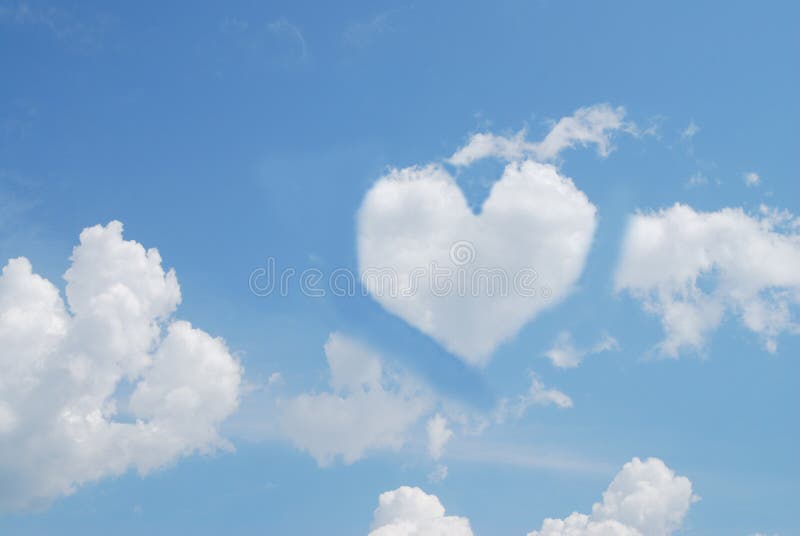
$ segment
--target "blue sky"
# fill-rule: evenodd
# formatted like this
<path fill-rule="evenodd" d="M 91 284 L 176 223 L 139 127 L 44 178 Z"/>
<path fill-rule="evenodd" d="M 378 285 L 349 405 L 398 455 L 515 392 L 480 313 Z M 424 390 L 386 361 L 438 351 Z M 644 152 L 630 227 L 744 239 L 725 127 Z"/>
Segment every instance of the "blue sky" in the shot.
<path fill-rule="evenodd" d="M 0 518 L 0 532 L 12 534 L 175 534 L 367 534 L 380 494 L 407 484 L 437 496 L 449 514 L 468 517 L 475 534 L 525 534 L 552 519 L 590 510 L 622 466 L 633 458 L 655 457 L 689 480 L 697 496 L 676 535 L 800 534 L 792 499 L 798 495 L 798 328 L 790 322 L 775 332 L 776 352 L 767 351 L 771 326 L 749 330 L 735 307 L 725 309 L 719 326 L 705 333 L 702 345 L 665 356 L 657 347 L 665 337 L 659 313 L 648 313 L 640 298 L 615 284 L 632 215 L 684 204 L 705 215 L 740 206 L 743 214 L 723 221 L 730 233 L 704 243 L 757 244 L 705 271 L 697 288 L 711 292 L 714 277 L 747 261 L 753 269 L 728 281 L 765 293 L 786 292 L 789 315 L 796 319 L 800 285 L 754 281 L 775 266 L 797 274 L 797 224 L 784 222 L 770 231 L 786 240 L 787 256 L 759 254 L 760 234 L 740 234 L 748 222 L 768 220 L 761 204 L 798 216 L 798 9 L 789 2 L 506 2 L 492 4 L 455 2 L 318 4 L 305 2 L 154 3 L 0 3 L 0 260 L 24 257 L 64 295 L 66 269 L 83 228 L 123 221 L 125 238 L 159 250 L 164 268 L 175 268 L 182 297 L 176 316 L 223 340 L 243 368 L 238 407 L 215 425 L 235 449 L 172 457 L 144 477 L 132 468 L 91 478 L 33 510 L 8 509 Z M 578 277 L 561 302 L 548 307 L 491 352 L 484 366 L 475 367 L 368 296 L 256 296 L 247 285 L 251 273 L 272 257 L 280 267 L 359 270 L 359 238 L 371 222 L 358 219 L 366 194 L 392 169 L 444 161 L 481 132 L 511 138 L 523 128 L 530 143 L 542 140 L 560 119 L 602 103 L 624 108 L 624 125 L 607 131 L 613 150 L 603 157 L 594 143 L 564 149 L 549 162 L 597 207 L 596 227 Z M 287 404 L 303 393 L 328 392 L 329 373 L 324 346 L 334 332 L 382 357 L 383 366 L 413 376 L 432 406 L 403 431 L 400 445 L 369 447 L 350 463 L 338 458 L 323 468 L 285 432 Z M 505 166 L 502 155 L 463 170 L 443 163 L 473 207 L 479 207 Z M 570 395 L 572 407 L 533 403 L 522 416 L 496 419 L 499 402 L 529 392 L 532 372 L 548 387 Z M 590 355 L 576 368 L 557 367 L 545 355 L 565 330 L 586 350 L 608 333 L 619 348 Z M 425 424 L 432 413 L 445 414 L 454 433 L 439 459 L 430 459 Z M 22 443 L 2 440 L 2 466 L 12 466 Z M 480 433 L 457 421 L 463 417 L 490 422 Z M 1 470 L 0 486 L 13 496 L 17 482 Z M 681 264 L 681 238 L 665 262 Z M 429 478 L 439 465 L 447 465 L 446 479 Z"/>

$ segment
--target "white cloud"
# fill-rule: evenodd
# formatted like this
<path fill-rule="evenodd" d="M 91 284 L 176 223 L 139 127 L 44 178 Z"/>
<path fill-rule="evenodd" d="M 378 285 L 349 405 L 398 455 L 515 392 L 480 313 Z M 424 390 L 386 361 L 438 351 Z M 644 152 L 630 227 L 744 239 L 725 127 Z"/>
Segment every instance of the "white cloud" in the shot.
<path fill-rule="evenodd" d="M 573 368 L 578 366 L 587 356 L 595 354 L 619 349 L 619 344 L 617 340 L 606 332 L 591 348 L 585 349 L 576 348 L 573 342 L 571 333 L 565 329 L 559 333 L 552 347 L 545 352 L 545 356 L 550 359 L 553 365 L 560 368 Z"/>
<path fill-rule="evenodd" d="M 372 529 L 368 536 L 473 536 L 468 518 L 445 515 L 445 509 L 436 495 L 429 495 L 419 488 L 403 486 L 395 490 L 382 493 L 379 498 L 379 505 L 373 515 Z"/>
<path fill-rule="evenodd" d="M 594 504 L 590 515 L 575 513 L 563 519 L 546 519 L 539 530 L 531 532 L 527 536 L 668 536 L 680 529 L 691 504 L 699 498 L 692 493 L 692 484 L 686 477 L 678 476 L 659 459 L 651 458 L 643 461 L 635 457 L 631 462 L 626 463 L 604 493 L 602 502 Z"/>
<path fill-rule="evenodd" d="M 438 460 L 442 456 L 444 448 L 447 443 L 453 436 L 453 432 L 448 426 L 447 419 L 438 413 L 429 419 L 426 427 L 428 438 L 428 450 L 429 454 L 433 459 Z"/>
<path fill-rule="evenodd" d="M 274 372 L 270 374 L 267 380 L 266 385 L 267 388 L 274 386 L 282 382 L 283 380 L 282 374 L 279 372 Z"/>
<path fill-rule="evenodd" d="M 800 303 L 800 236 L 797 232 L 799 222 L 790 214 L 761 207 L 761 215 L 748 215 L 741 209 L 728 208 L 715 212 L 698 212 L 687 206 L 678 204 L 670 208 L 653 213 L 639 213 L 631 218 L 623 244 L 622 256 L 616 275 L 616 290 L 626 290 L 641 301 L 646 311 L 659 315 L 666 335 L 658 347 L 664 355 L 675 357 L 684 349 L 698 351 L 704 348 L 708 334 L 718 326 L 726 313 L 736 316 L 747 328 L 761 336 L 768 351 L 776 351 L 778 335 L 785 332 L 798 333 L 798 326 L 790 311 Z"/>
<path fill-rule="evenodd" d="M 158 251 L 122 238 L 122 223 L 115 222 L 85 229 L 72 253 L 72 265 L 65 274 L 68 310 L 55 285 L 33 273 L 30 262 L 24 258 L 10 259 L 0 278 L 0 482 L 0 509 L 11 510 L 40 506 L 61 495 L 71 494 L 83 483 L 121 474 L 134 467 L 143 475 L 188 454 L 231 447 L 218 433 L 218 425 L 237 408 L 242 368 L 230 354 L 223 341 L 170 316 L 182 299 L 174 271 L 164 272 Z"/>
<path fill-rule="evenodd" d="M 522 130 L 512 137 L 506 137 L 488 132 L 473 134 L 467 144 L 458 149 L 447 161 L 456 166 L 469 166 L 474 162 L 489 157 L 494 157 L 509 161 L 524 159 L 529 154 L 535 154 L 537 144 L 525 141 L 526 131 Z"/>
<path fill-rule="evenodd" d="M 752 171 L 745 173 L 743 177 L 746 185 L 751 187 L 760 185 L 761 178 L 759 174 Z"/>
<path fill-rule="evenodd" d="M 497 345 L 510 338 L 540 312 L 557 304 L 570 292 L 582 271 L 596 226 L 596 210 L 583 192 L 551 166 L 528 160 L 508 164 L 477 216 L 469 209 L 465 197 L 451 175 L 438 164 L 392 170 L 369 190 L 358 213 L 358 260 L 366 288 L 383 307 L 441 343 L 448 350 L 473 365 L 484 365 Z M 390 278 L 366 276 L 387 272 Z"/>
<path fill-rule="evenodd" d="M 546 388 L 540 379 L 533 373 L 528 393 L 520 396 L 517 408 L 519 415 L 523 414 L 531 405 L 538 405 L 542 406 L 553 405 L 563 409 L 572 407 L 573 403 L 570 397 L 564 393 L 554 388 Z"/>
<path fill-rule="evenodd" d="M 447 478 L 448 474 L 448 467 L 443 464 L 437 464 L 433 471 L 428 475 L 428 480 L 434 483 L 439 483 L 443 481 Z"/>
<path fill-rule="evenodd" d="M 681 133 L 681 139 L 686 140 L 690 140 L 700 131 L 700 127 L 691 119 L 687 126 Z"/>
<path fill-rule="evenodd" d="M 600 339 L 593 345 L 591 349 L 590 354 L 594 354 L 603 352 L 608 351 L 619 350 L 620 348 L 619 342 L 614 337 L 607 333 L 603 333 Z"/>
<path fill-rule="evenodd" d="M 496 406 L 494 414 L 494 420 L 498 423 L 504 423 L 508 417 L 517 418 L 522 418 L 531 406 L 555 406 L 562 409 L 572 408 L 573 404 L 572 400 L 566 393 L 554 388 L 548 388 L 534 372 L 530 372 L 531 381 L 527 391 L 515 398 L 501 398 Z"/>
<path fill-rule="evenodd" d="M 386 371 L 379 355 L 359 342 L 338 333 L 332 333 L 324 348 L 331 374 L 331 392 L 307 393 L 279 402 L 281 432 L 299 448 L 308 452 L 322 466 L 330 465 L 338 456 L 346 463 L 352 463 L 363 457 L 367 451 L 378 449 L 398 450 L 405 442 L 408 431 L 430 407 L 431 399 L 411 377 Z"/>
<path fill-rule="evenodd" d="M 612 151 L 611 137 L 615 131 L 623 130 L 635 133 L 635 126 L 624 122 L 625 110 L 621 107 L 613 108 L 606 103 L 577 109 L 572 116 L 564 117 L 554 124 L 544 139 L 539 142 L 529 142 L 525 140 L 526 131 L 522 130 L 510 138 L 488 133 L 478 133 L 473 135 L 467 144 L 450 157 L 449 162 L 457 166 L 467 166 L 478 160 L 489 157 L 495 157 L 510 161 L 514 161 L 531 157 L 541 161 L 550 161 L 556 159 L 563 150 L 577 146 L 596 145 L 600 156 L 605 157 Z"/>
<path fill-rule="evenodd" d="M 578 109 L 572 116 L 562 118 L 556 123 L 546 137 L 537 146 L 535 154 L 537 158 L 545 160 L 556 158 L 561 151 L 579 145 L 584 146 L 595 144 L 601 157 L 606 157 L 612 149 L 611 140 L 611 134 L 615 131 L 630 127 L 623 122 L 625 111 L 622 107 L 612 108 L 607 103 Z"/>
<path fill-rule="evenodd" d="M 530 532 L 527 536 L 669 536 L 680 529 L 692 503 L 700 499 L 692 493 L 692 485 L 688 478 L 677 475 L 658 458 L 643 460 L 635 458 L 624 465 L 603 494 L 603 501 L 593 505 L 591 514 L 574 513 L 564 519 L 545 519 L 539 530 Z M 373 515 L 372 530 L 368 536 L 473 536 L 468 517 L 446 516 L 445 509 L 437 497 L 415 487 L 404 486 L 380 495 L 379 504 Z"/>

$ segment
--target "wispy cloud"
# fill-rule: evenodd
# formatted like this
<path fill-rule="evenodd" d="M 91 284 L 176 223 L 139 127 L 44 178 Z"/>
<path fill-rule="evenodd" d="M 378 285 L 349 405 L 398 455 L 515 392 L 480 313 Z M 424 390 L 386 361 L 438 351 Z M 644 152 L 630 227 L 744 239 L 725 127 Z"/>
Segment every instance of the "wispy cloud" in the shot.
<path fill-rule="evenodd" d="M 469 141 L 448 159 L 449 163 L 461 167 L 468 166 L 478 160 L 489 157 L 495 157 L 510 161 L 532 157 L 540 161 L 555 161 L 563 151 L 578 146 L 594 145 L 602 158 L 608 156 L 613 149 L 612 135 L 619 130 L 636 136 L 642 135 L 634 123 L 624 121 L 625 111 L 623 107 L 613 108 L 605 103 L 577 109 L 573 114 L 552 123 L 551 130 L 540 142 L 530 142 L 526 140 L 527 131 L 523 129 L 511 137 L 507 137 L 487 132 L 473 134 Z"/>
<path fill-rule="evenodd" d="M 226 17 L 221 21 L 220 28 L 221 32 L 236 46 L 243 51 L 256 58 L 259 63 L 265 60 L 279 63 L 290 64 L 304 63 L 311 58 L 310 48 L 300 27 L 290 21 L 285 17 L 280 17 L 266 23 L 260 22 L 254 23 L 249 20 L 237 17 Z"/>
<path fill-rule="evenodd" d="M 692 188 L 701 187 L 709 185 L 712 181 L 708 176 L 703 173 L 698 171 L 689 177 L 685 184 L 685 188 Z"/>
<path fill-rule="evenodd" d="M 545 352 L 545 356 L 551 360 L 554 366 L 561 368 L 573 368 L 578 366 L 583 360 L 587 356 L 613 350 L 619 350 L 620 346 L 617 340 L 607 333 L 604 333 L 598 341 L 590 348 L 578 348 L 574 345 L 571 333 L 565 330 L 560 332 L 551 348 Z"/>
<path fill-rule="evenodd" d="M 693 121 L 695 120 L 690 120 L 690 121 L 686 128 L 681 131 L 681 140 L 690 140 L 700 131 L 700 127 Z"/>
<path fill-rule="evenodd" d="M 379 36 L 393 29 L 389 22 L 389 20 L 394 12 L 389 11 L 380 13 L 367 20 L 350 22 L 343 32 L 342 39 L 347 45 L 358 48 L 362 48 L 370 45 Z"/>
<path fill-rule="evenodd" d="M 267 29 L 270 35 L 279 43 L 286 47 L 285 52 L 299 60 L 306 60 L 309 55 L 309 49 L 305 38 L 299 27 L 291 23 L 285 17 L 281 17 L 267 24 Z"/>
<path fill-rule="evenodd" d="M 614 466 L 608 463 L 589 459 L 576 455 L 569 454 L 560 450 L 556 453 L 533 447 L 529 444 L 521 445 L 510 443 L 495 443 L 481 440 L 471 441 L 463 440 L 453 446 L 449 455 L 450 459 L 466 462 L 508 466 L 524 469 L 541 469 L 596 474 L 608 474 L 614 472 Z"/>
<path fill-rule="evenodd" d="M 102 48 L 105 36 L 118 19 L 107 12 L 95 12 L 89 15 L 78 15 L 73 11 L 68 10 L 56 5 L 50 5 L 24 1 L 0 6 L 0 24 L 8 24 L 21 27 L 43 28 L 59 41 L 68 47 L 80 52 L 90 52 Z"/>
<path fill-rule="evenodd" d="M 754 187 L 759 185 L 761 181 L 761 178 L 759 174 L 753 171 L 751 171 L 744 174 L 743 177 L 746 185 L 750 187 Z"/>

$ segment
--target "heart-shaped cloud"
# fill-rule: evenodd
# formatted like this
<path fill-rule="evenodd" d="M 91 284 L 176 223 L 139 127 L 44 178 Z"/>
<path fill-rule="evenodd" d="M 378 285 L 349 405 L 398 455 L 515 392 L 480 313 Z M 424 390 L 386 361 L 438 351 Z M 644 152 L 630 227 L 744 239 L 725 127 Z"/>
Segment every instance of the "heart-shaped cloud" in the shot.
<path fill-rule="evenodd" d="M 365 287 L 383 307 L 425 333 L 472 365 L 484 365 L 497 345 L 515 335 L 521 327 L 541 311 L 558 303 L 570 290 L 582 272 L 596 225 L 596 210 L 585 194 L 551 165 L 526 160 L 509 163 L 478 214 L 472 213 L 462 192 L 449 172 L 438 164 L 393 170 L 377 181 L 365 197 L 358 216 L 358 245 L 359 267 Z"/>

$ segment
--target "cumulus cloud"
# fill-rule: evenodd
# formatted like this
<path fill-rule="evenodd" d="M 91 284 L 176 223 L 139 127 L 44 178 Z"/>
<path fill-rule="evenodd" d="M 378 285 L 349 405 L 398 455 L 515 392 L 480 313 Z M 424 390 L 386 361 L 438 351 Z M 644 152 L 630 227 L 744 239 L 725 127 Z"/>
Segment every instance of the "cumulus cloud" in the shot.
<path fill-rule="evenodd" d="M 590 514 L 574 513 L 563 519 L 548 518 L 543 521 L 540 529 L 530 532 L 527 536 L 670 536 L 680 529 L 692 503 L 700 499 L 693 493 L 690 479 L 678 475 L 657 458 L 642 460 L 635 458 L 624 465 L 603 494 L 602 501 L 594 504 Z M 374 511 L 371 536 L 473 536 L 468 517 L 446 516 L 445 509 L 438 498 L 415 487 L 404 486 L 380 495 L 378 508 Z"/>
<path fill-rule="evenodd" d="M 643 461 L 635 457 L 631 462 L 626 463 L 604 493 L 602 502 L 593 504 L 591 515 L 574 513 L 563 519 L 546 518 L 540 529 L 530 532 L 527 536 L 668 536 L 680 529 L 691 504 L 699 499 L 692 491 L 690 479 L 677 475 L 658 458 L 650 458 Z"/>
<path fill-rule="evenodd" d="M 473 536 L 469 520 L 463 517 L 445 515 L 445 509 L 437 497 L 426 493 L 418 487 L 403 486 L 395 490 L 382 493 L 379 498 L 379 505 L 373 515 L 372 529 L 368 536 Z"/>
<path fill-rule="evenodd" d="M 453 437 L 453 431 L 449 428 L 447 419 L 438 413 L 429 419 L 426 427 L 428 438 L 428 451 L 430 456 L 436 460 L 441 458 L 446 444 Z"/>
<path fill-rule="evenodd" d="M 560 368 L 573 368 L 578 366 L 587 356 L 595 354 L 619 349 L 619 344 L 617 340 L 607 333 L 604 333 L 598 341 L 590 348 L 576 348 L 572 339 L 572 335 L 569 331 L 565 330 L 559 333 L 552 347 L 545 352 L 545 356 L 550 359 L 553 365 Z"/>
<path fill-rule="evenodd" d="M 627 291 L 641 301 L 646 311 L 660 316 L 666 337 L 658 346 L 663 355 L 676 357 L 684 350 L 700 351 L 706 345 L 708 334 L 718 327 L 726 314 L 737 317 L 744 326 L 761 337 L 767 351 L 774 352 L 777 347 L 777 337 L 784 332 L 797 333 L 799 329 L 791 310 L 800 303 L 800 248 L 799 222 L 791 213 L 761 207 L 760 214 L 747 214 L 741 209 L 727 208 L 714 212 L 699 212 L 685 205 L 677 204 L 671 208 L 652 213 L 640 213 L 631 217 L 623 244 L 621 260 L 616 273 L 616 289 Z"/>
<path fill-rule="evenodd" d="M 635 131 L 635 125 L 624 122 L 625 110 L 621 107 L 614 108 L 607 104 L 600 104 L 592 106 L 580 108 L 570 116 L 564 117 L 553 124 L 551 130 L 541 142 L 529 142 L 525 140 L 526 132 L 522 130 L 512 137 L 506 137 L 489 133 L 477 133 L 472 136 L 466 145 L 454 153 L 447 161 L 456 166 L 467 166 L 478 160 L 489 157 L 494 157 L 509 161 L 531 158 L 541 161 L 550 161 L 556 159 L 563 150 L 578 146 L 596 145 L 599 156 L 606 157 L 613 149 L 611 141 L 613 133 L 620 130 Z"/>
<path fill-rule="evenodd" d="M 56 497 L 71 494 L 82 484 L 135 469 L 144 474 L 194 452 L 206 453 L 231 446 L 218 433 L 218 425 L 237 408 L 242 369 L 220 338 L 214 338 L 184 321 L 171 318 L 182 297 L 174 270 L 163 271 L 159 252 L 122 239 L 122 223 L 113 222 L 83 230 L 66 273 L 66 305 L 54 284 L 34 273 L 30 262 L 25 257 L 9 260 L 0 277 L 0 484 L 0 509 L 9 510 L 43 506 Z"/>
<path fill-rule="evenodd" d="M 328 466 L 339 456 L 346 463 L 352 463 L 363 457 L 367 451 L 378 449 L 398 450 L 405 442 L 408 431 L 430 408 L 431 398 L 412 378 L 386 369 L 380 355 L 358 341 L 339 333 L 332 333 L 325 345 L 325 353 L 330 371 L 330 391 L 318 393 L 307 393 L 279 402 L 280 430 L 296 447 L 308 452 L 322 466 Z"/>
<path fill-rule="evenodd" d="M 436 164 L 392 170 L 368 191 L 359 212 L 357 238 L 359 267 L 365 287 L 383 307 L 425 333 L 472 365 L 485 365 L 496 346 L 510 338 L 540 312 L 557 304 L 570 292 L 582 271 L 596 226 L 596 210 L 582 191 L 552 166 L 528 160 L 509 163 L 477 215 L 470 210 L 459 186 L 443 167 Z"/>

